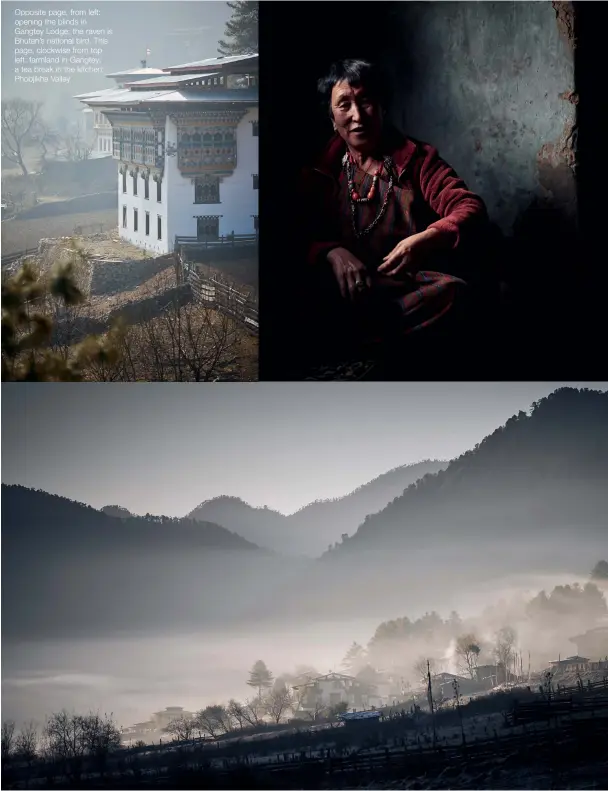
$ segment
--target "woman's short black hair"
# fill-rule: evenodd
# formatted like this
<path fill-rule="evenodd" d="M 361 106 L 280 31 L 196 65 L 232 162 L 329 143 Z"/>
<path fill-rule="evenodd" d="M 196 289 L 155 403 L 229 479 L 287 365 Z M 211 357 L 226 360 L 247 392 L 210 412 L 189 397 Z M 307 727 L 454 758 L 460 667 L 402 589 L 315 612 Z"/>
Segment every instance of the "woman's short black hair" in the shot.
<path fill-rule="evenodd" d="M 357 59 L 347 59 L 332 63 L 325 77 L 318 80 L 317 87 L 322 100 L 326 107 L 330 105 L 332 91 L 337 82 L 345 81 L 353 86 L 364 86 L 370 93 L 371 98 L 375 99 L 383 108 L 387 109 L 390 98 L 390 91 L 387 79 L 380 68 L 368 61 Z"/>

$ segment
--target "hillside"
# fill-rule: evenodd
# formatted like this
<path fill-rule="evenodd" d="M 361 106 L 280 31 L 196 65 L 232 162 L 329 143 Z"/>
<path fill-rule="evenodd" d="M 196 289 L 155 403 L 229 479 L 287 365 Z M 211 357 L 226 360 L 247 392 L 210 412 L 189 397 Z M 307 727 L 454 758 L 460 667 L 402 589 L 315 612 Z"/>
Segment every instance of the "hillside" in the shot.
<path fill-rule="evenodd" d="M 322 610 L 327 616 L 373 615 L 425 607 L 448 611 L 464 598 L 473 596 L 475 601 L 527 574 L 586 573 L 592 561 L 603 553 L 608 543 L 608 401 L 608 394 L 564 388 L 535 404 L 530 412 L 514 416 L 473 449 L 450 463 L 445 470 L 420 480 L 379 512 L 365 519 L 354 535 L 323 555 L 306 575 L 292 581 L 292 588 L 280 598 L 281 611 L 286 614 L 297 608 L 301 616 Z"/>
<path fill-rule="evenodd" d="M 254 508 L 238 497 L 221 496 L 203 502 L 189 513 L 185 518 L 200 521 L 212 521 L 238 533 L 259 545 L 281 552 L 285 551 L 285 546 L 289 544 L 286 535 L 286 517 L 282 514 L 269 508 Z"/>
<path fill-rule="evenodd" d="M 268 578 L 281 579 L 281 573 L 267 574 L 275 565 L 271 554 L 216 524 L 160 517 L 115 518 L 82 504 L 53 495 L 16 486 L 2 486 L 2 548 L 3 636 L 31 637 L 70 634 L 98 634 L 127 629 L 166 629 L 222 622 L 238 617 L 243 608 L 243 592 L 249 590 L 253 595 L 265 591 Z"/>
<path fill-rule="evenodd" d="M 212 521 L 234 531 L 261 546 L 267 547 L 288 555 L 318 556 L 331 544 L 340 541 L 343 533 L 353 533 L 368 514 L 374 514 L 382 509 L 409 486 L 425 475 L 435 473 L 447 466 L 447 462 L 435 461 L 425 461 L 417 464 L 401 466 L 385 473 L 358 488 L 346 496 L 330 500 L 312 502 L 293 514 L 286 516 L 272 509 L 252 507 L 239 498 L 224 496 L 205 501 L 188 514 L 188 518 Z"/>
<path fill-rule="evenodd" d="M 498 528 L 509 529 L 509 539 L 530 537 L 530 533 L 547 538 L 546 528 L 572 530 L 572 537 L 585 531 L 600 534 L 603 529 L 607 538 L 608 493 L 604 484 L 608 477 L 608 393 L 563 388 L 535 404 L 529 414 L 521 412 L 484 439 L 477 447 L 451 462 L 443 472 L 420 481 L 397 498 L 381 512 L 366 520 L 353 537 L 340 547 L 340 551 L 362 552 L 366 547 L 406 542 L 421 546 L 432 543 L 437 539 L 463 540 L 469 537 L 498 539 L 506 537 Z"/>
<path fill-rule="evenodd" d="M 100 511 L 106 515 L 123 519 L 129 518 L 133 516 L 129 510 L 121 506 L 117 505 L 108 505 L 101 508 Z"/>

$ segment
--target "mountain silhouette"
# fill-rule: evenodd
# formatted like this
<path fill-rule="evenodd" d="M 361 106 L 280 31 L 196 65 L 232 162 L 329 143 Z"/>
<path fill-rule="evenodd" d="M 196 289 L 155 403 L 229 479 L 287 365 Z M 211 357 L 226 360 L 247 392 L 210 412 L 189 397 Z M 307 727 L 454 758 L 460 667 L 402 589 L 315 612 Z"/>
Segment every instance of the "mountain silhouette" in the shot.
<path fill-rule="evenodd" d="M 433 544 L 436 539 L 466 541 L 469 536 L 478 541 L 486 536 L 498 541 L 506 535 L 498 530 L 509 529 L 508 538 L 525 537 L 531 532 L 548 539 L 547 529 L 572 531 L 571 536 L 608 534 L 608 490 L 603 484 L 608 478 L 608 394 L 596 391 L 561 388 L 533 405 L 530 413 L 522 412 L 511 418 L 474 448 L 451 462 L 446 469 L 415 483 L 379 513 L 367 518 L 352 537 L 338 548 L 341 552 L 361 551 L 370 546 L 401 544 L 421 546 Z"/>
<path fill-rule="evenodd" d="M 276 599 L 284 615 L 298 606 L 301 617 L 321 611 L 332 617 L 376 615 L 402 605 L 411 611 L 417 605 L 450 609 L 454 592 L 487 590 L 494 580 L 539 573 L 584 573 L 608 544 L 608 393 L 564 387 L 532 405 L 531 411 L 518 413 L 471 450 L 451 462 L 444 470 L 418 480 L 380 511 L 365 518 L 353 535 L 325 554 L 317 562 Z"/>
<path fill-rule="evenodd" d="M 121 506 L 117 505 L 107 505 L 98 510 L 100 511 L 108 516 L 110 516 L 124 519 L 129 518 L 134 516 L 129 510 Z"/>
<path fill-rule="evenodd" d="M 339 541 L 344 533 L 354 532 L 366 516 L 378 512 L 413 483 L 425 475 L 435 473 L 447 467 L 448 461 L 424 461 L 416 464 L 400 466 L 381 475 L 345 496 L 329 500 L 321 500 L 310 503 L 291 515 L 286 516 L 269 508 L 257 508 L 251 506 L 239 498 L 223 496 L 205 501 L 188 514 L 188 518 L 214 522 L 234 531 L 261 546 L 267 547 L 288 555 L 318 556 L 324 552 L 329 545 Z"/>
<path fill-rule="evenodd" d="M 119 518 L 64 498 L 17 486 L 2 486 L 2 548 L 3 636 L 13 637 L 134 631 L 237 626 L 272 619 L 293 624 L 294 619 L 377 617 L 384 619 L 431 608 L 446 611 L 453 609 L 453 594 L 471 593 L 477 603 L 505 576 L 544 573 L 587 573 L 608 546 L 608 393 L 563 387 L 507 421 L 469 452 L 405 487 L 407 476 L 419 477 L 420 469 L 399 468 L 340 500 L 312 504 L 288 517 L 267 509 L 254 509 L 236 498 L 218 498 L 202 504 L 186 519 L 153 516 Z M 327 545 L 347 523 L 353 533 L 316 559 L 282 557 L 253 541 L 254 532 L 275 548 Z M 297 529 L 313 536 L 291 537 Z"/>
<path fill-rule="evenodd" d="M 83 633 L 100 633 L 134 628 L 153 629 L 159 626 L 221 622 L 238 611 L 244 587 L 251 585 L 252 593 L 273 564 L 272 554 L 218 525 L 168 517 L 142 517 L 116 518 L 78 502 L 24 487 L 2 485 L 2 636 L 34 636 Z"/>

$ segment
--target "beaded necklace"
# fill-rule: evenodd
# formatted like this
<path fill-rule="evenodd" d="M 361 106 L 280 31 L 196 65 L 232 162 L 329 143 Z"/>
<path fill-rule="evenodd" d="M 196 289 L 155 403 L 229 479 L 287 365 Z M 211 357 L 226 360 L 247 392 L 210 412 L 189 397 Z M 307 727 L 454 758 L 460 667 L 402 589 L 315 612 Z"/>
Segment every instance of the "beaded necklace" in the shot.
<path fill-rule="evenodd" d="M 353 229 L 356 239 L 369 234 L 377 225 L 385 214 L 389 198 L 392 193 L 394 184 L 394 167 L 392 159 L 387 156 L 374 175 L 371 186 L 366 197 L 361 197 L 355 189 L 355 165 L 351 155 L 348 151 L 342 159 L 342 163 L 348 183 L 348 192 L 351 209 Z M 387 190 L 378 213 L 373 221 L 365 228 L 359 230 L 357 223 L 357 214 L 356 210 L 357 204 L 365 204 L 371 202 L 375 196 L 378 181 L 383 169 L 386 169 L 389 179 Z"/>

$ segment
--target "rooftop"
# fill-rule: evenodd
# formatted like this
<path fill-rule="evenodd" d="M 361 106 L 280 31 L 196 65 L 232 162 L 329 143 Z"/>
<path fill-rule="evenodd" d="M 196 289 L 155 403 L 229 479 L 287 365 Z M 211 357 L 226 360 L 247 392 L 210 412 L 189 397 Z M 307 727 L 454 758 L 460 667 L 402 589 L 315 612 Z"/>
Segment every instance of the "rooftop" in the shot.
<path fill-rule="evenodd" d="M 174 71 L 183 69 L 187 69 L 199 67 L 210 67 L 208 66 L 218 67 L 243 61 L 253 60 L 258 58 L 257 52 L 248 55 L 226 56 L 221 56 L 213 58 L 209 58 L 197 61 L 169 67 L 166 71 Z"/>
<path fill-rule="evenodd" d="M 162 84 L 171 85 L 216 76 L 221 73 L 217 71 L 213 72 L 195 72 L 185 75 L 173 75 L 165 73 L 163 76 L 140 80 L 133 83 L 127 83 L 127 85 L 135 87 L 139 89 L 146 86 L 152 86 Z"/>
<path fill-rule="evenodd" d="M 126 76 L 149 74 L 149 75 L 160 74 L 165 73 L 165 70 L 157 68 L 147 67 L 143 68 L 132 69 L 124 71 L 116 72 L 106 75 L 109 78 L 116 78 Z"/>
<path fill-rule="evenodd" d="M 257 103 L 258 99 L 257 89 L 253 88 L 229 90 L 228 89 L 206 93 L 184 89 L 179 90 L 135 91 L 127 89 L 118 89 L 109 94 L 95 95 L 84 99 L 90 106 L 130 106 L 145 105 L 151 102 L 207 103 L 236 103 L 245 104 Z"/>
<path fill-rule="evenodd" d="M 550 664 L 575 664 L 573 663 L 579 664 L 588 663 L 590 660 L 586 658 L 576 655 L 578 656 L 574 656 L 568 657 L 564 659 L 552 661 Z"/>

